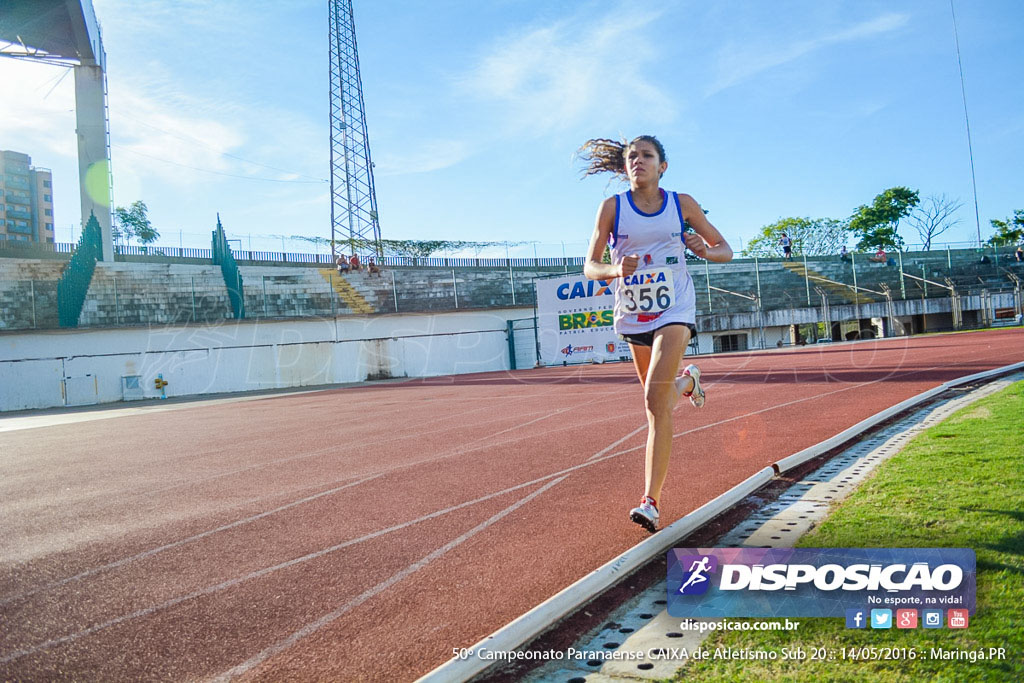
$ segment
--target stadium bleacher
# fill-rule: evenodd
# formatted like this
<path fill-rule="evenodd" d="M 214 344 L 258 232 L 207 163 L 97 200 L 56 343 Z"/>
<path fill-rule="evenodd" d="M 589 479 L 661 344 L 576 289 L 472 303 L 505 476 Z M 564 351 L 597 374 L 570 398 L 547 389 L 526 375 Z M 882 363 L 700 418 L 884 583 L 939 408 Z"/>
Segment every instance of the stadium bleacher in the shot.
<path fill-rule="evenodd" d="M 738 259 L 724 265 L 690 261 L 699 315 L 740 314 L 758 310 L 753 297 L 759 292 L 763 311 L 818 307 L 824 294 L 830 306 L 883 302 L 878 293 L 888 287 L 894 300 L 950 297 L 949 288 L 921 282 L 921 277 L 943 286 L 950 282 L 962 296 L 985 291 L 1012 291 L 1017 285 L 1011 276 L 1024 277 L 1024 265 L 1015 261 L 1010 248 L 998 253 L 988 248 L 984 264 L 977 249 L 903 252 L 901 266 L 868 262 L 867 255 L 855 255 L 853 262 L 829 256 L 804 259 Z M 269 264 L 239 261 L 239 272 L 243 275 L 246 318 L 298 318 L 534 306 L 534 279 L 580 270 L 547 258 L 531 267 L 529 259 L 514 260 L 511 275 L 507 265 L 477 266 L 468 258 L 451 267 L 444 259 L 420 260 L 431 265 L 386 265 L 379 277 L 363 271 L 341 275 L 312 258 L 310 263 Z M 79 320 L 79 327 L 107 327 L 218 321 L 233 317 L 221 271 L 206 259 L 135 257 L 129 262 L 98 263 Z M 65 258 L 19 258 L 21 252 L 0 250 L 0 330 L 57 328 L 56 283 L 66 262 Z"/>

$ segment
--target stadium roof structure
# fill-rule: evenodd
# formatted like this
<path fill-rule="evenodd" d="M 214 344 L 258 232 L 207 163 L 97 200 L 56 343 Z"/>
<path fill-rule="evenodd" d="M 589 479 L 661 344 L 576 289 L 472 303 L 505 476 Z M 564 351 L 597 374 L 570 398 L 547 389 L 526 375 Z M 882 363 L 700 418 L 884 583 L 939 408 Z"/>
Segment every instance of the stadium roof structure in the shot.
<path fill-rule="evenodd" d="M 91 3 L 87 0 L 0 0 L 0 56 L 52 62 L 63 65 L 103 66 L 103 53 L 98 25 Z"/>
<path fill-rule="evenodd" d="M 112 178 L 110 169 L 109 124 L 107 113 L 105 58 L 100 29 L 90 0 L 0 0 L 0 56 L 52 64 L 72 68 L 75 77 L 76 115 L 82 226 L 95 214 L 101 228 L 103 260 L 113 261 L 112 216 Z"/>

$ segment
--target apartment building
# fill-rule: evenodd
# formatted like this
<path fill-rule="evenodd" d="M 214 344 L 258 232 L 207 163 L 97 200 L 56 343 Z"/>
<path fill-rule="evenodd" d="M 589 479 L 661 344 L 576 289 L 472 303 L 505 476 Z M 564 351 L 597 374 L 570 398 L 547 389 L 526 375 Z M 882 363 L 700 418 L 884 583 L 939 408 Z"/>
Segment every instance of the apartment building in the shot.
<path fill-rule="evenodd" d="M 52 175 L 49 169 L 37 168 L 32 166 L 30 157 L 26 154 L 8 150 L 0 150 L 0 240 L 54 243 L 54 228 Z"/>

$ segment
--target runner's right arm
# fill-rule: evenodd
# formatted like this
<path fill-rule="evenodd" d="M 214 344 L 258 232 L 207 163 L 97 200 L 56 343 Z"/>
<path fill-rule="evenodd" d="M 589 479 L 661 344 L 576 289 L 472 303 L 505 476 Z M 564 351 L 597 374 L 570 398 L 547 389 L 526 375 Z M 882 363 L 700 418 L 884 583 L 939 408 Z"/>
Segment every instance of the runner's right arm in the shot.
<path fill-rule="evenodd" d="M 609 197 L 602 202 L 597 215 L 595 226 L 588 249 L 587 257 L 584 267 L 584 273 L 587 278 L 594 280 L 607 280 L 632 274 L 637 268 L 639 257 L 636 253 L 624 257 L 620 263 L 602 263 L 603 254 L 614 225 L 615 211 L 616 202 L 615 197 Z"/>

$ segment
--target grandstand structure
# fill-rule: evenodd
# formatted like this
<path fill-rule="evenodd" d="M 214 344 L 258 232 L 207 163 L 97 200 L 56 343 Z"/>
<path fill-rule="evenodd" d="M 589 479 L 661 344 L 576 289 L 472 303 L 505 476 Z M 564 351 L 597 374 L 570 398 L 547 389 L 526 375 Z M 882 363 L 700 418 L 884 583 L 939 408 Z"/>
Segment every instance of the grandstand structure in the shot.
<path fill-rule="evenodd" d="M 383 257 L 381 274 L 336 272 L 326 255 L 239 251 L 233 255 L 242 284 L 245 316 L 239 316 L 228 301 L 235 276 L 228 283 L 211 250 L 149 247 L 124 249 L 113 263 L 96 262 L 75 327 L 85 328 L 136 325 L 202 324 L 237 318 L 278 320 L 355 315 L 378 315 L 506 308 L 519 309 L 530 316 L 535 303 L 534 279 L 582 271 L 582 258 L 503 259 Z M 970 327 L 1015 317 L 1021 311 L 1019 297 L 1024 265 L 1015 261 L 1012 250 L 986 250 L 984 264 L 977 249 L 900 253 L 901 265 L 873 263 L 863 254 L 843 262 L 836 255 L 789 261 L 781 259 L 738 259 L 725 264 L 690 262 L 698 299 L 699 333 L 746 334 L 749 339 L 735 348 L 755 348 L 761 345 L 757 332 L 762 327 L 820 326 L 802 337 L 857 338 L 855 322 L 881 336 Z M 75 250 L 68 244 L 25 246 L 12 244 L 0 249 L 0 331 L 59 328 L 55 292 Z M 954 297 L 960 298 L 961 318 L 953 320 Z M 792 330 L 789 338 L 772 337 L 787 344 L 801 341 Z M 1002 305 L 981 306 L 983 295 Z"/>
<path fill-rule="evenodd" d="M 112 262 L 101 261 L 99 228 L 90 220 L 78 245 L 10 243 L 0 249 L 0 398 L 0 411 L 154 398 L 325 385 L 387 378 L 419 377 L 528 368 L 539 364 L 536 279 L 580 274 L 583 259 L 477 259 L 384 257 L 379 275 L 362 271 L 339 274 L 324 255 L 240 251 L 232 254 L 218 228 L 209 250 L 169 248 L 127 249 Z M 903 252 L 890 264 L 870 262 L 864 254 L 843 262 L 836 256 L 801 259 L 738 259 L 726 264 L 691 261 L 698 303 L 698 333 L 689 353 L 711 353 L 1021 323 L 1024 264 L 1016 262 L 1010 249 Z M 152 386 L 156 378 L 170 385 Z"/>

